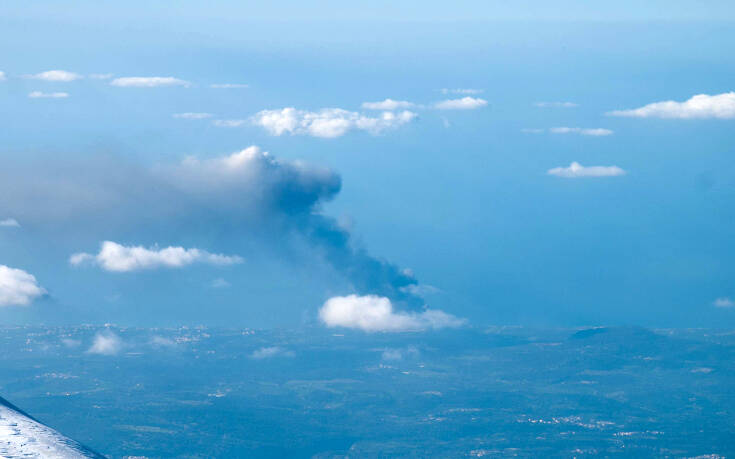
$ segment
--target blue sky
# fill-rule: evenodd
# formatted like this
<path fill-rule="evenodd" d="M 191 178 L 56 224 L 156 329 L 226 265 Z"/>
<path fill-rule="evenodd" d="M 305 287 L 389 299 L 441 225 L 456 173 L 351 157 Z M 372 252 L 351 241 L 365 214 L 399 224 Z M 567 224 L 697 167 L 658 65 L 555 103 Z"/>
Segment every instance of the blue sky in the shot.
<path fill-rule="evenodd" d="M 311 324 L 390 331 L 448 326 L 499 324 L 551 325 L 630 324 L 653 326 L 732 326 L 735 322 L 734 243 L 733 95 L 734 8 L 727 2 L 621 2 L 593 9 L 584 2 L 461 2 L 457 4 L 372 2 L 367 8 L 331 3 L 284 2 L 256 7 L 224 2 L 150 6 L 143 3 L 83 2 L 71 7 L 52 2 L 0 6 L 0 93 L 3 134 L 0 159 L 0 265 L 6 267 L 0 292 L 0 321 L 8 323 L 109 322 L 148 325 L 191 323 L 266 327 Z M 384 102 L 377 110 L 362 104 Z"/>

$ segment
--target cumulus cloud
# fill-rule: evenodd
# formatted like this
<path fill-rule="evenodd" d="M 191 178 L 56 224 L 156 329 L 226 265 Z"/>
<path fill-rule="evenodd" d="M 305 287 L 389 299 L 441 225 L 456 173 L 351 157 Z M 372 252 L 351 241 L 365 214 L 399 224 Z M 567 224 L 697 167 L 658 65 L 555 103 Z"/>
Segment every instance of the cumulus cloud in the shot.
<path fill-rule="evenodd" d="M 45 294 L 45 290 L 39 286 L 34 276 L 20 269 L 15 269 L 4 265 L 0 265 L 0 306 L 24 306 L 29 304 L 35 299 Z"/>
<path fill-rule="evenodd" d="M 720 308 L 731 308 L 735 307 L 735 301 L 730 298 L 726 297 L 721 297 L 714 300 L 713 304 L 714 306 Z"/>
<path fill-rule="evenodd" d="M 209 235 L 217 230 L 229 245 L 240 247 L 254 240 L 261 249 L 278 253 L 286 262 L 330 267 L 344 278 L 355 292 L 376 294 L 387 297 L 403 308 L 421 308 L 425 302 L 408 287 L 418 283 L 415 277 L 394 264 L 369 253 L 338 220 L 323 213 L 323 205 L 337 196 L 341 188 L 341 178 L 335 171 L 300 161 L 279 159 L 253 146 L 228 155 L 203 159 L 191 157 L 178 162 L 162 163 L 152 167 L 133 166 L 120 157 L 96 156 L 81 163 L 71 159 L 28 164 L 8 162 L 0 170 L 0 215 L 12 215 L 24 224 L 53 229 L 60 234 L 84 234 L 90 238 L 102 233 L 111 238 L 129 237 L 130 231 L 147 231 L 159 240 L 170 232 L 171 225 L 189 231 L 188 236 Z M 76 257 L 75 262 L 100 265 L 97 253 Z M 229 229 L 221 233 L 223 225 Z"/>
<path fill-rule="evenodd" d="M 65 92 L 55 92 L 47 93 L 39 91 L 33 91 L 28 94 L 28 98 L 68 98 L 69 94 Z"/>
<path fill-rule="evenodd" d="M 230 83 L 224 83 L 222 84 L 212 84 L 211 83 L 210 88 L 221 89 L 239 89 L 248 88 L 249 86 L 248 84 Z"/>
<path fill-rule="evenodd" d="M 27 76 L 28 78 L 52 82 L 70 82 L 79 79 L 84 78 L 80 75 L 72 72 L 61 70 L 51 70 L 36 74 Z"/>
<path fill-rule="evenodd" d="M 646 118 L 685 119 L 705 119 L 709 118 L 722 119 L 730 119 L 735 118 L 735 91 L 716 95 L 698 94 L 683 102 L 667 101 L 652 103 L 636 109 L 610 111 L 608 115 L 625 117 Z"/>
<path fill-rule="evenodd" d="M 252 352 L 249 356 L 253 359 L 260 360 L 268 358 L 279 357 L 292 357 L 295 355 L 294 352 L 283 348 L 279 346 L 273 346 L 271 347 L 263 347 Z"/>
<path fill-rule="evenodd" d="M 438 102 L 433 106 L 437 109 L 444 110 L 465 110 L 476 109 L 487 105 L 487 101 L 485 99 L 469 97 L 470 96 L 459 99 L 450 99 Z"/>
<path fill-rule="evenodd" d="M 123 340 L 117 335 L 109 330 L 104 332 L 98 332 L 94 337 L 92 346 L 87 351 L 86 353 L 102 355 L 114 355 L 119 353 L 123 347 Z"/>
<path fill-rule="evenodd" d="M 588 136 L 605 136 L 612 135 L 613 131 L 608 129 L 600 128 L 590 128 L 568 127 L 557 127 L 549 129 L 549 132 L 555 134 L 576 134 Z"/>
<path fill-rule="evenodd" d="M 160 268 L 180 268 L 196 263 L 216 265 L 231 265 L 243 262 L 241 257 L 210 253 L 206 251 L 194 248 L 188 249 L 181 247 L 152 248 L 148 249 L 141 246 L 126 246 L 110 241 L 104 241 L 98 254 L 80 253 L 73 254 L 70 258 L 69 263 L 75 266 L 87 263 L 92 263 L 98 265 L 106 271 L 123 272 Z"/>
<path fill-rule="evenodd" d="M 212 124 L 217 127 L 233 128 L 242 126 L 249 122 L 248 120 L 242 119 L 229 119 L 227 120 L 213 120 Z"/>
<path fill-rule="evenodd" d="M 382 133 L 387 130 L 396 128 L 412 121 L 418 115 L 408 110 L 397 113 L 386 111 L 377 116 L 368 116 L 355 112 L 334 108 L 327 108 L 316 112 L 300 110 L 291 107 L 278 110 L 264 110 L 256 114 L 252 119 L 253 123 L 266 129 L 270 134 L 278 136 L 288 133 L 325 138 L 333 138 L 341 136 L 351 130 L 363 130 L 375 135 Z"/>
<path fill-rule="evenodd" d="M 180 86 L 187 87 L 191 85 L 188 81 L 172 77 L 123 77 L 114 79 L 110 83 L 110 85 L 120 87 L 146 87 L 144 88 L 167 86 Z"/>
<path fill-rule="evenodd" d="M 577 162 L 572 162 L 569 167 L 559 167 L 550 169 L 547 173 L 550 175 L 567 178 L 596 177 L 622 176 L 626 173 L 624 170 L 616 166 L 591 166 L 587 167 L 583 166 Z"/>
<path fill-rule="evenodd" d="M 8 218 L 6 219 L 0 220 L 0 227 L 20 227 L 19 223 L 16 219 L 12 218 Z"/>
<path fill-rule="evenodd" d="M 209 113 L 193 112 L 186 112 L 184 113 L 177 113 L 172 115 L 174 118 L 192 120 L 198 120 L 210 118 L 214 115 Z"/>
<path fill-rule="evenodd" d="M 404 312 L 394 311 L 393 304 L 389 298 L 374 295 L 360 296 L 354 295 L 333 297 L 326 301 L 319 311 L 319 317 L 326 326 L 358 329 L 369 332 L 390 332 L 413 331 L 461 326 L 465 321 L 439 310 L 427 310 L 420 312 Z"/>
<path fill-rule="evenodd" d="M 388 98 L 384 100 L 379 102 L 365 102 L 360 106 L 364 109 L 371 110 L 384 110 L 391 111 L 399 109 L 405 109 L 415 107 L 415 104 L 407 101 L 399 101 Z"/>
<path fill-rule="evenodd" d="M 465 89 L 461 88 L 443 88 L 441 90 L 442 94 L 455 94 L 474 95 L 479 94 L 485 91 L 481 89 L 473 89 L 467 88 Z"/>
<path fill-rule="evenodd" d="M 576 103 L 570 102 L 538 102 L 533 105 L 540 108 L 572 108 L 580 106 Z"/>

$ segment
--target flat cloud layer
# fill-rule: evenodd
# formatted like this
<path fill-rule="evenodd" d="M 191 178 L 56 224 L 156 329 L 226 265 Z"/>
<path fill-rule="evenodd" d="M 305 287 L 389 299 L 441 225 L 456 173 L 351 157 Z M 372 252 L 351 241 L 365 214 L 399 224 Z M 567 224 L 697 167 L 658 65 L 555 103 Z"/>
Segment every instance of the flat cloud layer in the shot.
<path fill-rule="evenodd" d="M 583 166 L 577 162 L 572 162 L 569 167 L 561 167 L 553 168 L 547 171 L 547 174 L 567 178 L 598 177 L 619 176 L 626 174 L 624 170 L 616 166 L 591 166 L 587 167 Z"/>
<path fill-rule="evenodd" d="M 0 306 L 22 306 L 30 304 L 33 300 L 45 294 L 45 290 L 39 286 L 34 276 L 20 269 L 15 269 L 4 265 L 0 265 Z"/>
<path fill-rule="evenodd" d="M 287 133 L 292 134 L 307 135 L 324 138 L 333 138 L 341 136 L 351 130 L 364 130 L 374 135 L 380 134 L 387 130 L 396 128 L 413 120 L 418 115 L 409 111 L 404 111 L 397 113 L 386 111 L 377 116 L 367 116 L 359 113 L 336 108 L 327 108 L 316 112 L 301 110 L 291 107 L 278 110 L 263 110 L 252 117 L 253 123 L 264 128 L 272 135 L 279 136 Z"/>
<path fill-rule="evenodd" d="M 652 103 L 636 109 L 611 111 L 608 115 L 625 117 L 646 118 L 691 119 L 705 119 L 709 118 L 724 119 L 730 119 L 735 118 L 735 91 L 716 95 L 698 94 L 683 102 L 667 101 Z"/>
<path fill-rule="evenodd" d="M 326 301 L 319 312 L 319 317 L 326 326 L 358 329 L 369 332 L 390 332 L 413 331 L 461 326 L 465 321 L 439 310 L 426 310 L 422 312 L 402 312 L 394 311 L 393 304 L 389 298 L 372 295 L 362 296 L 351 295 L 333 297 Z"/>
<path fill-rule="evenodd" d="M 16 219 L 12 218 L 6 218 L 8 219 L 4 219 L 0 220 L 0 227 L 20 227 L 19 223 Z"/>
<path fill-rule="evenodd" d="M 184 80 L 172 77 L 123 77 L 114 79 L 110 83 L 110 85 L 120 87 L 148 87 L 171 86 L 182 86 L 186 87 L 191 85 L 189 82 Z"/>
<path fill-rule="evenodd" d="M 33 91 L 28 94 L 28 98 L 68 98 L 69 94 L 65 92 L 57 92 L 47 93 L 39 91 Z"/>
<path fill-rule="evenodd" d="M 194 248 L 188 249 L 181 247 L 152 248 L 148 249 L 141 246 L 124 246 L 111 241 L 104 241 L 98 254 L 78 253 L 70 256 L 70 264 L 77 265 L 88 263 L 93 263 L 108 271 L 119 272 L 126 272 L 147 269 L 164 268 L 179 268 L 196 263 L 216 265 L 230 265 L 243 262 L 242 258 L 238 256 L 230 256 L 219 254 L 213 254 L 206 251 Z"/>
<path fill-rule="evenodd" d="M 608 129 L 600 128 L 590 128 L 568 127 L 557 127 L 549 129 L 549 132 L 555 134 L 576 134 L 588 136 L 605 136 L 612 135 L 613 131 Z"/>
<path fill-rule="evenodd" d="M 487 105 L 487 101 L 485 99 L 469 97 L 470 96 L 459 99 L 450 99 L 438 102 L 433 106 L 437 109 L 444 110 L 465 110 L 476 109 Z"/>
<path fill-rule="evenodd" d="M 393 110 L 411 108 L 416 105 L 412 103 L 407 101 L 401 101 L 393 100 L 388 98 L 384 100 L 379 102 L 366 102 L 361 105 L 362 109 L 375 110 Z"/>
<path fill-rule="evenodd" d="M 61 70 L 51 70 L 28 76 L 28 78 L 52 82 L 68 82 L 83 78 L 82 76 L 72 72 Z"/>

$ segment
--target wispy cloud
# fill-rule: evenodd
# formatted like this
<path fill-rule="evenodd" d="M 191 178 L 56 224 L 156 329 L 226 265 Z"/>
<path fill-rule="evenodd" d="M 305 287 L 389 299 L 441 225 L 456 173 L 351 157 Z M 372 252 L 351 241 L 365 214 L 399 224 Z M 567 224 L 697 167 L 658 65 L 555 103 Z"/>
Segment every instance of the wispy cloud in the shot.
<path fill-rule="evenodd" d="M 210 118 L 213 116 L 211 113 L 185 112 L 187 113 L 178 113 L 171 115 L 175 118 L 182 119 L 194 120 L 198 120 Z"/>
<path fill-rule="evenodd" d="M 459 88 L 444 88 L 440 90 L 442 94 L 453 94 L 474 95 L 484 93 L 483 89 Z"/>
<path fill-rule="evenodd" d="M 5 81 L 7 78 L 5 74 L 5 72 L 1 71 L 0 72 L 0 82 Z"/>
<path fill-rule="evenodd" d="M 120 87 L 134 87 L 145 88 L 167 86 L 180 86 L 187 87 L 192 84 L 187 81 L 172 77 L 123 77 L 114 79 L 110 83 L 110 85 Z"/>
<path fill-rule="evenodd" d="M 20 227 L 19 223 L 16 219 L 12 218 L 8 218 L 0 220 L 0 227 Z"/>
<path fill-rule="evenodd" d="M 369 116 L 358 113 L 336 108 L 328 108 L 315 112 L 300 110 L 293 108 L 286 108 L 279 110 L 265 110 L 258 113 L 252 118 L 253 123 L 264 128 L 272 135 L 279 136 L 284 134 L 301 135 L 307 135 L 324 138 L 333 138 L 341 136 L 351 130 L 363 130 L 375 135 L 396 128 L 412 121 L 418 115 L 409 111 L 404 111 L 397 113 L 386 111 L 377 116 Z"/>
<path fill-rule="evenodd" d="M 99 80 L 105 80 L 110 79 L 115 75 L 111 73 L 95 73 L 89 75 L 89 78 Z"/>
<path fill-rule="evenodd" d="M 560 177 L 569 178 L 596 177 L 602 177 L 621 176 L 626 173 L 624 170 L 616 166 L 591 166 L 587 167 L 583 166 L 577 162 L 572 162 L 569 167 L 561 167 L 553 168 L 547 171 L 548 174 Z"/>
<path fill-rule="evenodd" d="M 241 119 L 225 119 L 223 120 L 212 120 L 212 124 L 217 127 L 231 128 L 240 127 L 247 124 L 249 120 Z"/>
<path fill-rule="evenodd" d="M 652 103 L 636 109 L 611 111 L 606 114 L 613 116 L 644 118 L 692 119 L 705 119 L 709 118 L 722 119 L 730 119 L 735 118 L 735 91 L 716 95 L 698 94 L 683 102 L 667 101 Z"/>
<path fill-rule="evenodd" d="M 295 355 L 294 352 L 283 348 L 279 346 L 273 346 L 271 347 L 263 347 L 252 352 L 249 356 L 253 359 L 260 360 L 268 358 L 281 357 L 292 357 Z"/>
<path fill-rule="evenodd" d="M 69 82 L 77 80 L 83 78 L 81 75 L 71 72 L 63 70 L 52 70 L 25 76 L 28 78 L 52 82 Z"/>
<path fill-rule="evenodd" d="M 28 98 L 68 98 L 69 94 L 65 92 L 57 92 L 47 93 L 39 91 L 34 91 L 28 94 Z"/>
<path fill-rule="evenodd" d="M 155 247 L 149 249 L 141 246 L 126 246 L 110 241 L 104 241 L 98 254 L 81 253 L 73 254 L 70 258 L 69 263 L 75 266 L 89 263 L 96 264 L 106 271 L 123 272 L 160 268 L 180 268 L 196 263 L 201 263 L 215 265 L 229 265 L 242 263 L 242 257 L 210 253 L 206 251 L 194 248 L 186 249 L 182 247 L 168 247 L 160 249 Z"/>
<path fill-rule="evenodd" d="M 459 99 L 450 99 L 438 102 L 433 106 L 437 109 L 442 110 L 469 110 L 483 107 L 487 105 L 487 101 L 485 99 L 469 97 L 470 96 Z"/>
<path fill-rule="evenodd" d="M 404 312 L 394 311 L 393 305 L 390 299 L 374 295 L 361 296 L 351 295 L 333 297 L 326 301 L 319 312 L 319 317 L 326 326 L 351 328 L 371 332 L 390 332 L 413 331 L 461 326 L 465 321 L 439 310 L 425 310 L 421 312 Z"/>
<path fill-rule="evenodd" d="M 100 332 L 95 335 L 92 346 L 87 351 L 86 353 L 111 356 L 117 354 L 123 349 L 123 340 L 117 335 L 109 330 L 104 332 Z"/>
<path fill-rule="evenodd" d="M 4 265 L 0 265 L 0 306 L 24 306 L 29 304 L 35 299 L 45 294 L 45 290 L 39 286 L 35 277 L 27 272 L 20 269 L 11 268 Z"/>
<path fill-rule="evenodd" d="M 540 108 L 572 108 L 580 106 L 576 103 L 570 102 L 538 102 L 533 105 Z"/>
<path fill-rule="evenodd" d="M 591 128 L 569 127 L 555 127 L 549 129 L 549 132 L 555 134 L 576 134 L 588 136 L 606 136 L 611 135 L 615 132 L 611 130 L 603 128 Z"/>
<path fill-rule="evenodd" d="M 388 98 L 384 100 L 377 102 L 366 102 L 362 103 L 361 108 L 369 110 L 386 110 L 390 111 L 399 109 L 403 109 L 412 108 L 416 106 L 415 104 L 407 101 L 399 101 Z"/>
<path fill-rule="evenodd" d="M 221 89 L 242 89 L 247 88 L 250 86 L 248 84 L 230 83 L 223 83 L 221 84 L 212 84 L 211 83 L 210 88 Z"/>
<path fill-rule="evenodd" d="M 230 287 L 231 285 L 228 281 L 222 278 L 218 278 L 213 280 L 210 284 L 212 288 L 216 288 L 218 289 Z"/>
<path fill-rule="evenodd" d="M 735 300 L 732 299 L 727 297 L 722 297 L 715 299 L 713 303 L 714 306 L 720 308 L 731 308 L 735 307 Z"/>

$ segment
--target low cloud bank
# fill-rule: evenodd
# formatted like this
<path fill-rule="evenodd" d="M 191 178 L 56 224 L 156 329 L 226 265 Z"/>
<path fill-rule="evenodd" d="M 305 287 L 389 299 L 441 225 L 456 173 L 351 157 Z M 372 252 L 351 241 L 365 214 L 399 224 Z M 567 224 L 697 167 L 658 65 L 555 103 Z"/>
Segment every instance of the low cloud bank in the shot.
<path fill-rule="evenodd" d="M 389 298 L 373 295 L 359 296 L 354 294 L 347 296 L 339 296 L 328 299 L 319 311 L 319 317 L 327 327 L 342 327 L 362 330 L 368 332 L 391 332 L 414 331 L 452 327 L 458 327 L 464 324 L 464 320 L 439 310 L 427 310 L 420 312 L 405 312 L 395 311 L 392 303 Z"/>
<path fill-rule="evenodd" d="M 730 119 L 735 118 L 735 91 L 716 95 L 698 94 L 683 102 L 671 101 L 673 100 L 652 103 L 635 109 L 610 111 L 607 115 L 623 117 L 646 118 L 683 119 Z"/>

